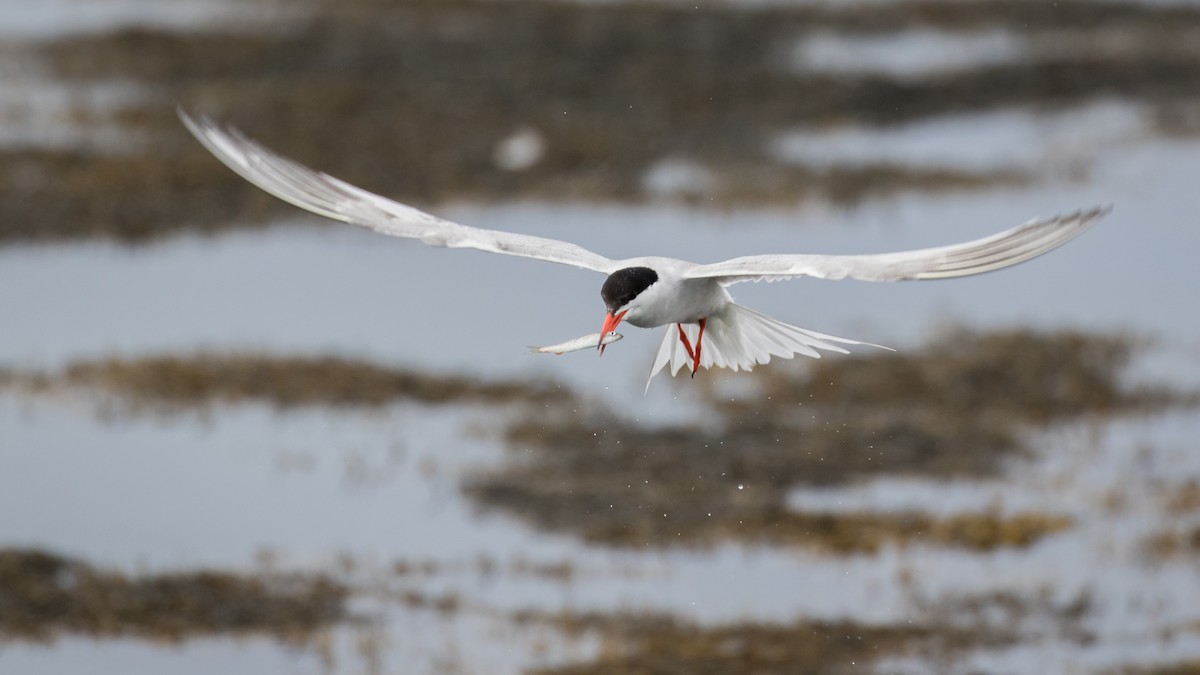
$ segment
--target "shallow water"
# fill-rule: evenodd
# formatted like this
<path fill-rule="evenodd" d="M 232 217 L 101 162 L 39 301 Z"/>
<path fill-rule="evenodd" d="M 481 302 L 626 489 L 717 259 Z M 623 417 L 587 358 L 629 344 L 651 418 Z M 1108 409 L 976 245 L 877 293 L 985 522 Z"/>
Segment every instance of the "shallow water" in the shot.
<path fill-rule="evenodd" d="M 0 399 L 0 534 L 6 545 L 42 546 L 120 568 L 253 567 L 266 552 L 281 565 L 324 568 L 346 555 L 380 575 L 393 560 L 433 561 L 453 570 L 417 584 L 424 593 L 461 597 L 471 606 L 437 632 L 446 642 L 427 663 L 453 652 L 470 672 L 491 659 L 465 626 L 516 610 L 666 611 L 706 623 L 809 617 L 901 622 L 924 603 L 1001 589 L 1021 596 L 1093 599 L 1088 625 L 1100 646 L 1086 647 L 1066 638 L 974 655 L 966 662 L 991 673 L 1046 658 L 1084 669 L 1166 656 L 1200 657 L 1200 641 L 1157 636 L 1200 619 L 1200 585 L 1187 558 L 1146 565 L 1137 554 L 1141 540 L 1164 523 L 1154 494 L 1194 474 L 1196 417 L 1184 413 L 1049 435 L 1036 445 L 1044 456 L 987 486 L 878 482 L 835 492 L 796 493 L 793 503 L 811 508 L 955 510 L 1036 508 L 1077 518 L 1078 526 L 1030 549 L 984 555 L 916 546 L 854 556 L 727 545 L 712 551 L 614 552 L 530 530 L 514 519 L 475 513 L 457 491 L 463 471 L 502 459 L 500 443 L 462 431 L 465 426 L 489 427 L 494 414 L 469 407 L 432 408 L 400 404 L 373 413 L 275 412 L 254 404 L 151 419 L 125 415 L 79 394 L 49 400 Z M 599 315 L 592 275 L 467 252 L 380 245 L 375 237 L 346 228 L 279 228 L 212 239 L 183 238 L 132 251 L 99 244 L 10 248 L 0 253 L 0 303 L 9 327 L 0 360 L 13 365 L 54 367 L 81 357 L 233 347 L 308 353 L 336 352 L 487 376 L 551 374 L 650 424 L 689 417 L 688 382 L 656 382 L 644 399 L 640 391 L 654 336 L 634 331 L 599 360 L 589 353 L 541 358 L 525 355 L 522 345 L 591 330 Z M 515 206 L 453 208 L 451 218 L 561 237 L 618 254 L 651 249 L 704 259 L 804 242 L 813 251 L 888 250 L 980 235 L 1049 204 L 1115 202 L 1119 210 L 1065 250 L 1003 274 L 946 283 L 881 285 L 802 282 L 736 288 L 751 306 L 805 325 L 905 348 L 948 322 L 988 328 L 1015 324 L 1134 331 L 1157 337 L 1169 347 L 1157 367 L 1183 384 L 1196 384 L 1187 354 L 1200 340 L 1200 325 L 1183 290 L 1195 282 L 1188 252 L 1198 244 L 1196 231 L 1162 214 L 1187 212 L 1196 194 L 1183 188 L 1192 152 L 1177 143 L 1151 143 L 1080 187 L 1060 187 L 1055 193 L 986 194 L 938 200 L 896 199 L 850 211 L 736 212 L 715 215 L 675 209 Z M 226 660 L 272 672 L 314 667 L 315 657 L 276 652 L 268 644 L 189 643 L 182 651 L 71 640 L 61 649 L 26 647 L 0 652 L 0 660 L 33 671 L 75 663 L 159 663 L 174 670 Z M 386 664 L 408 662 L 413 612 L 388 610 Z M 568 582 L 483 571 L 481 559 L 504 571 L 522 560 L 581 568 Z M 554 636 L 541 636 L 553 653 L 587 657 Z M 536 658 L 524 632 L 512 671 Z M 1103 507 L 1109 492 L 1122 493 L 1129 506 L 1115 515 Z M 399 291 L 432 277 L 440 292 Z M 620 221 L 600 238 L 594 222 Z"/>
<path fill-rule="evenodd" d="M 603 318 L 598 274 L 470 251 L 431 249 L 408 242 L 392 242 L 353 228 L 321 225 L 199 238 L 183 237 L 136 250 L 92 243 L 0 249 L 0 303 L 8 320 L 0 363 L 55 366 L 80 357 L 217 346 L 361 354 L 391 362 L 488 375 L 545 374 L 627 395 L 641 387 L 659 331 L 632 330 L 600 360 L 588 352 L 559 356 L 526 354 L 525 346 L 594 331 Z M 669 207 L 565 207 L 537 204 L 449 207 L 441 213 L 462 222 L 571 240 L 613 257 L 663 253 L 698 261 L 771 251 L 868 252 L 932 246 L 982 236 L 1033 218 L 1094 204 L 1114 204 L 1114 212 L 1069 246 L 1023 266 L 996 274 L 944 282 L 879 284 L 809 280 L 732 287 L 739 301 L 767 314 L 821 331 L 903 348 L 953 321 L 984 328 L 1017 324 L 1141 332 L 1188 349 L 1200 341 L 1200 321 L 1186 292 L 1199 278 L 1189 260 L 1200 239 L 1185 217 L 1200 205 L 1189 178 L 1200 143 L 1170 138 L 1100 153 L 1088 182 L 933 198 L 905 196 L 843 210 L 809 205 L 792 210 L 707 212 Z M 651 387 L 651 400 L 671 396 L 670 386 Z"/>
<path fill-rule="evenodd" d="M 1170 498 L 1200 476 L 1200 421 L 1192 410 L 1084 421 L 1031 434 L 1033 453 L 989 481 L 887 478 L 835 488 L 792 489 L 788 508 L 811 511 L 958 513 L 1043 511 L 1072 517 L 1073 527 L 1025 548 L 982 553 L 916 543 L 856 554 L 729 543 L 710 548 L 613 549 L 534 529 L 514 517 L 478 511 L 459 490 L 463 480 L 514 455 L 500 436 L 511 411 L 483 406 L 394 403 L 373 410 L 273 409 L 258 403 L 146 415 L 109 398 L 72 390 L 41 397 L 0 391 L 0 545 L 40 547 L 120 570 L 284 568 L 332 571 L 356 588 L 353 608 L 371 620 L 292 646 L 259 638 L 193 639 L 169 647 L 127 638 L 97 641 L 68 635 L 52 644 L 4 643 L 0 665 L 4 672 L 133 671 L 359 672 L 377 670 L 503 672 L 591 657 L 602 649 L 599 636 L 514 621 L 516 612 L 663 612 L 705 624 L 845 618 L 871 625 L 947 619 L 977 626 L 993 622 L 1024 636 L 1017 644 L 972 650 L 948 672 L 1083 672 L 1200 658 L 1200 584 L 1193 552 L 1153 553 L 1147 539 L 1200 526 L 1196 511 L 1170 506 Z M 517 203 L 451 205 L 438 213 L 464 223 L 567 239 L 613 257 L 664 254 L 700 261 L 772 251 L 871 252 L 937 245 L 983 236 L 1032 218 L 1104 203 L 1115 211 L 1077 241 L 1036 261 L 993 275 L 935 283 L 792 282 L 738 285 L 732 291 L 746 305 L 803 327 L 910 350 L 952 325 L 985 330 L 1017 326 L 1133 333 L 1158 341 L 1131 373 L 1136 380 L 1200 387 L 1200 315 L 1195 310 L 1198 191 L 1200 140 L 1158 135 L 1142 106 L 1118 101 L 1101 101 L 1056 112 L 998 111 L 875 129 L 778 131 L 777 155 L 815 166 L 884 161 L 926 166 L 1031 169 L 1038 179 L 1030 186 L 944 194 L 905 193 L 844 208 L 810 199 L 793 208 L 709 210 L 698 206 Z M 217 350 L 346 355 L 450 374 L 553 378 L 647 426 L 698 419 L 697 382 L 661 378 L 641 394 L 659 331 L 624 330 L 627 339 L 596 355 L 527 355 L 525 347 L 596 331 L 603 316 L 598 276 L 578 270 L 468 251 L 432 249 L 297 215 L 272 228 L 210 237 L 179 236 L 136 248 L 91 242 L 0 247 L 0 367 L 54 370 L 79 359 Z M 52 28 L 55 33 L 127 24 L 118 2 L 108 15 Z M 931 663 L 916 657 L 877 662 L 880 672 L 927 672 Z M 47 23 L 5 24 L 12 33 L 34 36 L 52 30 Z M 200 20 L 188 8 L 160 19 L 171 27 Z M 993 594 L 1011 594 L 1026 608 L 1011 617 Z M 1080 619 L 1060 616 L 1081 597 L 1087 601 Z M 398 572 L 397 565 L 430 568 L 426 573 Z M 77 143 L 73 129 L 52 142 Z"/>
<path fill-rule="evenodd" d="M 263 3 L 242 3 L 189 0 L 177 0 L 168 4 L 146 0 L 45 0 L 35 5 L 21 5 L 17 3 L 0 4 L 0 39 L 32 39 L 133 27 L 156 28 L 182 30 L 221 24 L 245 26 L 247 21 L 264 23 L 280 11 L 264 9 Z"/>

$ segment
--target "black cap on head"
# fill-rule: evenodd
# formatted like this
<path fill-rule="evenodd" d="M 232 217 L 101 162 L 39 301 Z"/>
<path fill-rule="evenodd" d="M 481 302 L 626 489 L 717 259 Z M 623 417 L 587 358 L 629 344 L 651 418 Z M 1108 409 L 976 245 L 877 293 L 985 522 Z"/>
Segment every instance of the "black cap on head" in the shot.
<path fill-rule="evenodd" d="M 653 269 L 645 267 L 631 267 L 618 270 L 610 275 L 603 284 L 601 291 L 601 295 L 606 307 L 610 312 L 614 312 L 631 301 L 649 286 L 658 281 L 658 275 Z"/>

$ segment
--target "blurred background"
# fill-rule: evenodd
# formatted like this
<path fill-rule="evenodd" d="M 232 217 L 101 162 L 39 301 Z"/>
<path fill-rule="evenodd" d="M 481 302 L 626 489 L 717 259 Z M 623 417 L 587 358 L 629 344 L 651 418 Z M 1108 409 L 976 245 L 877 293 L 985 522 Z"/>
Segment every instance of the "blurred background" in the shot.
<path fill-rule="evenodd" d="M 0 673 L 193 673 L 1200 673 L 1200 274 L 1194 260 L 1200 245 L 1200 4 L 1180 1 L 896 1 L 243 0 L 58 0 L 0 3 Z M 695 379 L 660 377 L 643 393 L 659 332 L 631 329 L 604 354 L 528 355 L 526 349 L 597 331 L 603 318 L 599 275 L 572 268 L 402 241 L 316 218 L 269 198 L 211 158 L 177 121 L 176 106 L 227 121 L 280 153 L 354 183 L 470 225 L 562 238 L 611 257 L 662 254 L 703 262 L 762 252 L 867 253 L 946 244 L 988 235 L 1034 218 L 1110 203 L 1115 211 L 1082 237 L 1048 256 L 996 274 L 943 282 L 881 284 L 808 280 L 734 287 L 739 302 L 792 324 L 897 348 L 772 363 L 751 373 L 701 372 Z"/>

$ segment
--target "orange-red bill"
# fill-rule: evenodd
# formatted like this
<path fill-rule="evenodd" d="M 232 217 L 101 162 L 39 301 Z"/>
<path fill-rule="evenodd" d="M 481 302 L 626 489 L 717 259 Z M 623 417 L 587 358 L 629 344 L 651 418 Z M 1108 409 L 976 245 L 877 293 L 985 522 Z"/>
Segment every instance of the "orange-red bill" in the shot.
<path fill-rule="evenodd" d="M 607 312 L 600 335 L 602 335 L 598 344 L 598 349 L 601 355 L 603 354 L 606 346 L 603 342 L 603 337 L 616 329 L 617 326 L 629 310 L 625 310 L 615 315 L 611 312 Z"/>

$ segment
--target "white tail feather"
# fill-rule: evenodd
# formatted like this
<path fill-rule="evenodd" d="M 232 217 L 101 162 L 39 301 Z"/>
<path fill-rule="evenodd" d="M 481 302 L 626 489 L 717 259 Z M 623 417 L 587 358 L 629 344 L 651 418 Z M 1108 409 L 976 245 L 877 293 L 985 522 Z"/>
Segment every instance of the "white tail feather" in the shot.
<path fill-rule="evenodd" d="M 730 303 L 719 313 L 707 318 L 701 351 L 700 366 L 706 369 L 714 367 L 749 371 L 756 365 L 768 363 L 773 356 L 789 359 L 798 354 L 820 359 L 819 350 L 848 353 L 846 349 L 832 343 L 870 346 L 891 349 L 880 345 L 838 337 L 804 329 L 779 321 L 742 306 Z M 673 377 L 682 369 L 691 369 L 692 361 L 678 335 L 676 324 L 668 324 L 647 381 L 647 392 L 652 379 L 666 366 Z M 682 324 L 683 330 L 691 345 L 696 346 L 699 335 L 699 324 Z"/>

